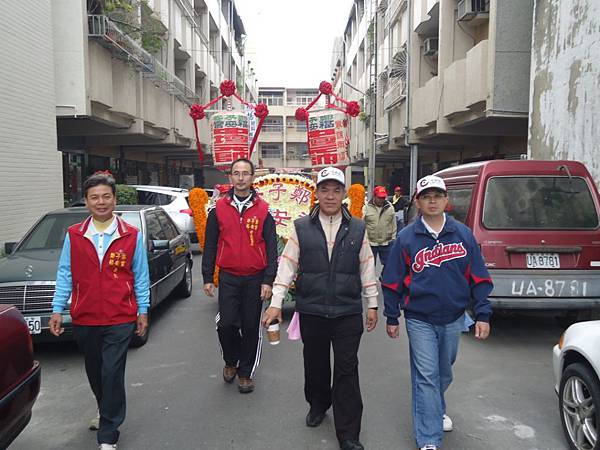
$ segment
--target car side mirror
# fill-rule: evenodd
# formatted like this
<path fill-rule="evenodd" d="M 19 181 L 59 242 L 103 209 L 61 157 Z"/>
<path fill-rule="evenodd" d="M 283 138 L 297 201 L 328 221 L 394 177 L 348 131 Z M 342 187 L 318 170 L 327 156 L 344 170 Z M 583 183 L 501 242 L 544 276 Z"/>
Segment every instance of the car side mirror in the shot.
<path fill-rule="evenodd" d="M 168 250 L 169 248 L 169 240 L 151 240 L 151 246 L 150 244 L 151 251 Z"/>
<path fill-rule="evenodd" d="M 7 255 L 12 253 L 16 246 L 17 242 L 5 242 L 4 247 L 4 251 Z"/>

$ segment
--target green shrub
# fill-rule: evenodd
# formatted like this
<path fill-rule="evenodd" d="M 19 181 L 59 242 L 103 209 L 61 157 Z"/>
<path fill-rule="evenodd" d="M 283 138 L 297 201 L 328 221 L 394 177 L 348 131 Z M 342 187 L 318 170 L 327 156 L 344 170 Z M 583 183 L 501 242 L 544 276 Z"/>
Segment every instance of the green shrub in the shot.
<path fill-rule="evenodd" d="M 121 184 L 116 185 L 117 197 L 117 205 L 134 205 L 138 203 L 137 191 L 134 187 L 127 185 Z"/>

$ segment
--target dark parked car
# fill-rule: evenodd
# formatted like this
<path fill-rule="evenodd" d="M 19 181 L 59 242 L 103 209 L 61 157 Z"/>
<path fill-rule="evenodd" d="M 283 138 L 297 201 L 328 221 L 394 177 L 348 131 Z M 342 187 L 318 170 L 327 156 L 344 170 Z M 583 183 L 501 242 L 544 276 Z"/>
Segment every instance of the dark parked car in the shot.
<path fill-rule="evenodd" d="M 41 371 L 39 363 L 33 359 L 33 350 L 31 336 L 23 317 L 14 306 L 0 305 L 0 449 L 5 449 L 11 443 L 30 421 L 32 408 L 40 389 L 40 379 Z"/>
<path fill-rule="evenodd" d="M 44 340 L 51 341 L 58 339 L 49 333 L 48 323 L 51 313 L 51 303 L 54 293 L 57 267 L 63 243 L 69 226 L 84 220 L 89 214 L 85 208 L 73 207 L 50 212 L 42 217 L 27 233 L 18 244 L 6 244 L 8 256 L 0 261 L 0 304 L 11 304 L 16 306 L 23 314 L 35 342 Z M 151 290 L 151 309 L 175 291 L 179 297 L 190 297 L 192 287 L 192 266 L 193 262 L 188 235 L 178 229 L 174 222 L 161 207 L 138 206 L 117 206 L 115 213 L 120 215 L 124 220 L 142 231 L 148 253 Z M 72 340 L 71 318 L 67 309 L 63 318 L 64 332 L 60 339 Z M 135 335 L 131 346 L 141 346 L 147 341 L 149 332 L 142 338 Z"/>

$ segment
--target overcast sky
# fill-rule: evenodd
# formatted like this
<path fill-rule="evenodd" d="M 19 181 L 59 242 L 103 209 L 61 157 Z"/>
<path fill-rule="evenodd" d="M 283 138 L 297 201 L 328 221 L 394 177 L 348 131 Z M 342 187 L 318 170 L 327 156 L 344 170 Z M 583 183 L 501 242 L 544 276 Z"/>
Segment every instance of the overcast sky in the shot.
<path fill-rule="evenodd" d="M 246 49 L 246 58 L 251 61 L 250 66 L 254 68 L 259 87 L 276 86 L 299 88 L 318 88 L 319 83 L 324 80 L 331 81 L 331 61 L 334 38 L 342 35 L 354 0 L 235 0 L 236 6 L 244 24 L 247 36 Z"/>

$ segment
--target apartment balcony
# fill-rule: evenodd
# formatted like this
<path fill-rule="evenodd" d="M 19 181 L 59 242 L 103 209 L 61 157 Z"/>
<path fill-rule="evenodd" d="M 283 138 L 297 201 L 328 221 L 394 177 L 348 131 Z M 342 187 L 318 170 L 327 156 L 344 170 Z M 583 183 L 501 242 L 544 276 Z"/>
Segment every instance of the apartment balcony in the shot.
<path fill-rule="evenodd" d="M 387 111 L 396 107 L 402 103 L 406 96 L 406 85 L 405 81 L 398 77 L 394 78 L 390 78 L 383 98 L 384 108 Z"/>
<path fill-rule="evenodd" d="M 75 26 L 67 27 L 77 15 L 58 8 L 54 19 L 67 30 L 55 41 L 54 50 L 59 56 L 68 53 L 68 61 L 56 66 L 57 102 L 57 128 L 60 149 L 102 146 L 125 146 L 139 150 L 163 148 L 168 152 L 170 148 L 191 149 L 194 141 L 193 123 L 187 113 L 191 105 L 199 100 L 195 93 L 155 58 L 105 16 L 97 15 L 87 15 L 87 24 L 83 23 L 83 34 Z M 202 140 L 207 141 L 207 133 L 201 131 Z"/>
<path fill-rule="evenodd" d="M 390 128 L 389 127 L 388 134 L 389 138 L 388 142 L 387 150 L 393 150 L 398 148 L 404 146 L 406 129 L 407 124 L 406 121 L 406 112 L 405 103 L 401 107 L 397 107 L 388 111 Z"/>
<path fill-rule="evenodd" d="M 259 138 L 260 142 L 269 143 L 283 143 L 283 125 L 279 124 L 263 124 Z"/>
<path fill-rule="evenodd" d="M 411 127 L 421 131 L 425 131 L 431 127 L 435 128 L 435 122 L 437 121 L 440 102 L 439 93 L 439 77 L 432 77 L 425 85 L 414 92 L 414 99 L 411 106 L 412 116 Z"/>
<path fill-rule="evenodd" d="M 406 0 L 390 0 L 388 6 L 386 10 L 384 19 L 385 27 L 388 28 L 398 19 L 399 14 L 403 9 L 407 7 L 408 1 Z"/>
<path fill-rule="evenodd" d="M 303 155 L 289 154 L 288 152 L 286 167 L 291 168 L 306 168 L 311 167 L 311 162 L 309 154 Z"/>
<path fill-rule="evenodd" d="M 296 125 L 288 125 L 286 129 L 286 141 L 289 142 L 303 142 L 303 143 L 307 141 L 307 129 L 305 123 L 304 125 L 300 122 Z"/>
<path fill-rule="evenodd" d="M 443 113 L 444 117 L 449 118 L 454 115 L 463 113 L 468 111 L 465 100 L 466 80 L 466 59 L 457 60 L 442 72 L 444 92 L 443 93 Z"/>
<path fill-rule="evenodd" d="M 485 102 L 489 95 L 488 76 L 489 59 L 488 54 L 488 40 L 484 40 L 467 53 L 466 62 L 466 84 L 467 88 L 465 92 L 466 107 L 472 108 L 481 102 Z"/>
<path fill-rule="evenodd" d="M 439 26 L 439 0 L 416 0 L 414 4 L 413 13 L 413 21 L 414 31 L 418 34 L 424 36 L 429 36 L 438 34 Z"/>
<path fill-rule="evenodd" d="M 484 40 L 467 52 L 466 58 L 456 61 L 443 72 L 444 84 L 444 105 L 443 116 L 448 119 L 451 126 L 460 127 L 485 117 L 487 100 L 490 95 L 488 84 L 488 40 Z"/>

